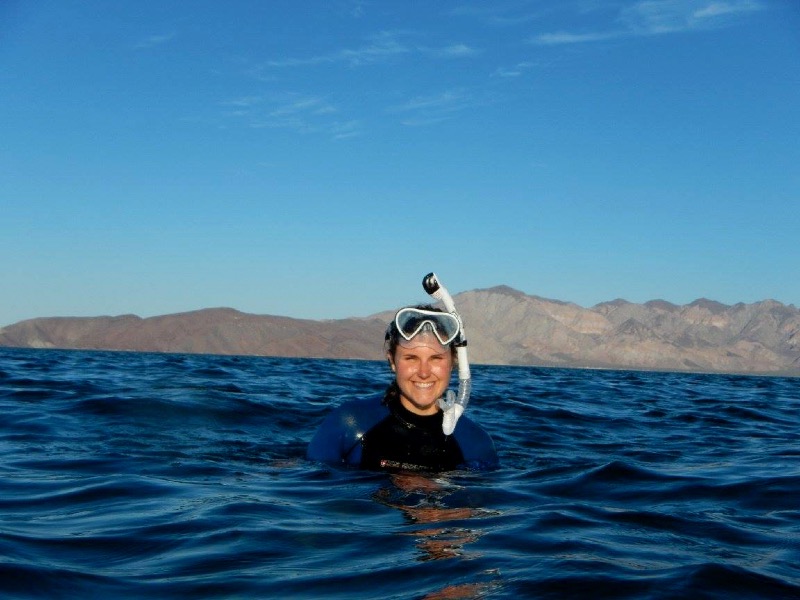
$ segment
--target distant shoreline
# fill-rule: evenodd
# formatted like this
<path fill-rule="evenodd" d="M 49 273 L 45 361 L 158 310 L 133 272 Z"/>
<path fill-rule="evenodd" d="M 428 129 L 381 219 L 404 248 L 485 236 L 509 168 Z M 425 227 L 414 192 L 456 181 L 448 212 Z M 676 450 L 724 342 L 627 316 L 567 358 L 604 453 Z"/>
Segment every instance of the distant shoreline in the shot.
<path fill-rule="evenodd" d="M 549 369 L 585 371 L 629 372 L 634 373 L 715 375 L 722 375 L 754 377 L 800 378 L 800 372 L 796 371 L 778 372 L 752 372 L 681 370 L 672 370 L 611 366 L 594 366 L 559 364 L 522 364 L 476 363 L 471 361 L 469 366 L 476 368 L 487 367 Z M 205 356 L 227 358 L 298 360 L 366 362 L 364 363 L 383 363 L 385 359 L 355 358 L 342 358 L 315 356 L 285 356 L 246 354 L 221 354 L 197 352 L 158 351 L 144 350 L 93 348 L 64 348 L 52 347 L 42 348 L 11 346 L 0 346 L 0 350 L 58 352 L 88 352 L 130 354 L 148 354 L 182 356 Z"/>
<path fill-rule="evenodd" d="M 587 309 L 574 304 L 527 295 L 504 286 L 458 294 L 455 299 L 466 324 L 471 364 L 659 372 L 731 374 L 800 377 L 800 309 L 771 300 L 730 306 L 703 299 L 681 307 L 658 300 L 636 305 L 619 299 Z M 320 321 L 244 313 L 231 308 L 215 308 L 144 318 L 133 315 L 90 317 L 57 317 L 26 320 L 0 329 L 0 347 L 90 350 L 364 360 L 383 360 L 383 339 L 386 323 L 392 316 L 392 310 L 365 317 Z"/>

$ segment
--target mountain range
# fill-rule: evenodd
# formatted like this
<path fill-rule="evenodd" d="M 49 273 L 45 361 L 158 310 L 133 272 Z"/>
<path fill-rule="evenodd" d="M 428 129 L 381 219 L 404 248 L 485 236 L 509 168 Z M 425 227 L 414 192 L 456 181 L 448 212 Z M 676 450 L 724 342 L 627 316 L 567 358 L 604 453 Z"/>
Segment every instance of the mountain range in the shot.
<path fill-rule="evenodd" d="M 727 305 L 702 298 L 684 306 L 658 300 L 638 304 L 616 299 L 586 309 L 575 304 L 529 295 L 506 286 L 463 292 L 453 297 L 466 326 L 470 363 L 493 364 L 767 374 L 800 376 L 800 309 L 770 299 L 750 304 Z M 132 315 L 91 317 L 51 317 L 26 320 L 0 329 L 0 346 L 35 348 L 97 349 L 162 352 L 336 358 L 383 360 L 383 341 L 386 324 L 394 316 L 391 310 L 365 317 L 334 320 L 309 320 L 245 313 L 229 308 L 213 308 L 147 318 Z"/>

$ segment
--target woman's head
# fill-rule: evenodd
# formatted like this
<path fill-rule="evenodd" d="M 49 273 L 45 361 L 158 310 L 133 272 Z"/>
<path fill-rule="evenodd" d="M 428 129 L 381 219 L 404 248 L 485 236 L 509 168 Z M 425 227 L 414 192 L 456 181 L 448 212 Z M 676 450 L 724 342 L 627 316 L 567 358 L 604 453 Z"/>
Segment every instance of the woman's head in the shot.
<path fill-rule="evenodd" d="M 424 305 L 401 310 L 387 329 L 385 349 L 390 366 L 395 375 L 400 401 L 407 410 L 422 415 L 429 415 L 438 412 L 438 399 L 443 396 L 449 384 L 456 354 L 451 337 L 458 333 L 448 332 L 451 324 L 438 321 L 439 317 L 453 317 L 429 305 Z M 421 311 L 416 314 L 417 320 L 412 319 L 413 315 L 400 315 L 404 310 Z M 444 345 L 441 340 L 450 341 Z"/>
<path fill-rule="evenodd" d="M 395 355 L 398 345 L 408 343 L 419 337 L 427 335 L 433 336 L 444 346 L 448 347 L 454 360 L 456 356 L 456 348 L 454 342 L 458 339 L 459 325 L 458 320 L 452 315 L 430 304 L 422 304 L 400 309 L 387 327 L 384 348 L 386 353 L 391 356 Z"/>

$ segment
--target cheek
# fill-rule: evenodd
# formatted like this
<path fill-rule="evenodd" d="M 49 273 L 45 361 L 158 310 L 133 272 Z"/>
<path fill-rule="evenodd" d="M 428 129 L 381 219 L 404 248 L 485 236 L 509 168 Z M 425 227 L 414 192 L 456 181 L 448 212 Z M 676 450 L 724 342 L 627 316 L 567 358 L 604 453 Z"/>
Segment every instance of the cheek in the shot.
<path fill-rule="evenodd" d="M 411 375 L 415 371 L 413 364 L 405 363 L 402 361 L 394 364 L 393 370 L 399 377 Z"/>
<path fill-rule="evenodd" d="M 439 375 L 444 377 L 448 376 L 452 369 L 453 365 L 449 362 L 445 363 L 438 364 L 432 367 L 432 370 Z"/>

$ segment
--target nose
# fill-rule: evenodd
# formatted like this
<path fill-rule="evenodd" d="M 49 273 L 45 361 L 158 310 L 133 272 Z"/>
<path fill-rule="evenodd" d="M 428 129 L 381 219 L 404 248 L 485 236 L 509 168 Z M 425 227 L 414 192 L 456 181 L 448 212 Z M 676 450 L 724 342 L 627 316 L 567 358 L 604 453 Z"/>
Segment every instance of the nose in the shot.
<path fill-rule="evenodd" d="M 416 374 L 420 377 L 425 378 L 429 377 L 431 374 L 431 366 L 428 362 L 423 360 L 420 363 Z"/>

